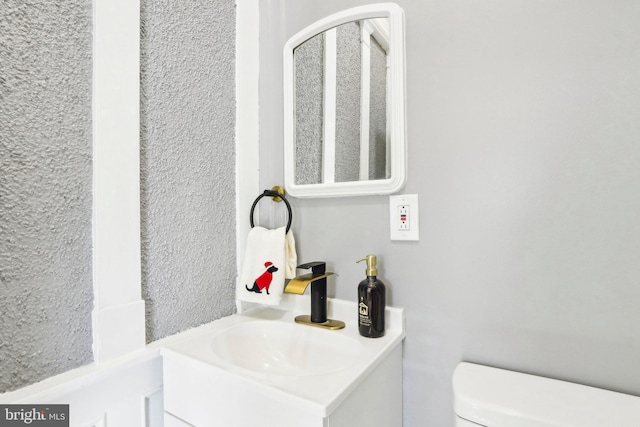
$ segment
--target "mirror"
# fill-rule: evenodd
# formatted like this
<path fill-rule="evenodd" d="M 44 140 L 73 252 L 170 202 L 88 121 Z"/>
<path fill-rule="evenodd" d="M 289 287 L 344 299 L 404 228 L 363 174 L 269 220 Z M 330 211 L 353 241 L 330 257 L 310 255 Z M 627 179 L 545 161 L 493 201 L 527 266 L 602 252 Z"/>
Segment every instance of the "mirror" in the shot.
<path fill-rule="evenodd" d="M 394 193 L 402 188 L 406 180 L 405 173 L 406 154 L 404 104 L 404 17 L 402 9 L 392 3 L 383 3 L 350 9 L 319 21 L 292 37 L 285 45 L 284 62 L 285 186 L 289 194 L 296 197 L 323 197 Z"/>

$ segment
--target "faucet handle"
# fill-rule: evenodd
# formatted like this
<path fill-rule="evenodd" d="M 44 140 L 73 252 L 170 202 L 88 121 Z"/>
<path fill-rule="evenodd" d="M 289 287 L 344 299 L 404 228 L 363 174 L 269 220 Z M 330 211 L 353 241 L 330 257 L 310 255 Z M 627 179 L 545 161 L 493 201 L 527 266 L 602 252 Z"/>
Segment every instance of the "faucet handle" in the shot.
<path fill-rule="evenodd" d="M 326 262 L 316 261 L 315 262 L 311 262 L 303 264 L 297 266 L 297 268 L 303 269 L 307 269 L 311 268 L 312 270 L 312 276 L 320 275 L 325 273 L 326 269 Z"/>

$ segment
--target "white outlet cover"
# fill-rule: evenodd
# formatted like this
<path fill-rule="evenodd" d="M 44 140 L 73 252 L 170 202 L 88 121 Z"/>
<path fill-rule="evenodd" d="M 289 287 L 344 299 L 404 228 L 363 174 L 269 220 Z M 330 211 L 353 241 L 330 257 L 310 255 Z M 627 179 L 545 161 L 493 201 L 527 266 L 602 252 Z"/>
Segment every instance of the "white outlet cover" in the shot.
<path fill-rule="evenodd" d="M 389 199 L 389 209 L 390 239 L 393 240 L 419 241 L 419 217 L 418 194 L 405 194 L 403 195 L 392 195 Z M 399 213 L 399 206 L 404 206 L 409 205 L 407 222 L 409 223 L 409 230 L 401 230 L 399 226 L 400 222 Z"/>

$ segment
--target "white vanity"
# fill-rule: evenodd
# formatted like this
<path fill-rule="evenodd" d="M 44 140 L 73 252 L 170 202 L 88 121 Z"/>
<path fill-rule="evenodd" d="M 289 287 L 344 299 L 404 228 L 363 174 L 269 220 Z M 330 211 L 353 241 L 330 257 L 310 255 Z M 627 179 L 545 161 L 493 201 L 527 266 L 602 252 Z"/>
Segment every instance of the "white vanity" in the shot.
<path fill-rule="evenodd" d="M 165 427 L 184 426 L 209 426 L 336 427 L 370 426 L 391 427 L 402 425 L 402 341 L 405 335 L 403 309 L 387 308 L 385 337 L 372 339 L 358 335 L 356 303 L 329 299 L 328 313 L 332 318 L 345 321 L 346 327 L 340 330 L 328 330 L 294 323 L 294 317 L 309 310 L 309 297 L 293 296 L 276 308 L 258 308 L 242 314 L 233 315 L 183 333 L 183 338 L 163 348 Z"/>

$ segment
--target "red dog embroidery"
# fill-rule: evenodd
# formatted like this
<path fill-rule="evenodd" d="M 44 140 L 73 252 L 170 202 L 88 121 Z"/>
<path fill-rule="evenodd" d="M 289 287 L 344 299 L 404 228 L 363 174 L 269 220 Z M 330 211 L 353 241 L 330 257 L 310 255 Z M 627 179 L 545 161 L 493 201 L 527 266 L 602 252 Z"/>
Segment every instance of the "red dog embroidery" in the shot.
<path fill-rule="evenodd" d="M 256 279 L 255 280 L 251 289 L 245 284 L 246 290 L 252 292 L 261 293 L 262 289 L 266 289 L 267 296 L 269 293 L 269 288 L 272 281 L 272 276 L 274 272 L 278 271 L 278 267 L 274 266 L 272 262 L 267 262 L 263 265 L 267 268 L 265 272 Z"/>

